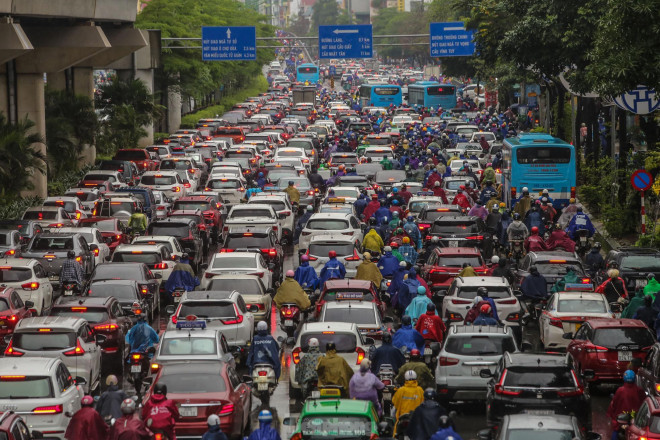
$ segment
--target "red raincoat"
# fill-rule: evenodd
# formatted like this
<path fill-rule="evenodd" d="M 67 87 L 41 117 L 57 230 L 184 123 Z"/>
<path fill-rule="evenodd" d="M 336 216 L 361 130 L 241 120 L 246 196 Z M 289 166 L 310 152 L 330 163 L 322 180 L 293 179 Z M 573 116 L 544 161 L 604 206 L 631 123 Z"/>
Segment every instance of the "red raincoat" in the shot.
<path fill-rule="evenodd" d="M 551 234 L 546 243 L 547 250 L 554 250 L 558 248 L 558 247 L 563 249 L 568 252 L 574 252 L 575 246 L 575 242 L 571 240 L 567 233 L 562 230 L 554 230 Z"/>
<path fill-rule="evenodd" d="M 454 198 L 452 204 L 458 205 L 465 209 L 470 209 L 471 205 L 467 197 L 461 192 L 459 192 Z"/>
<path fill-rule="evenodd" d="M 160 394 L 153 394 L 143 406 L 141 415 L 144 422 L 151 430 L 159 429 L 163 430 L 171 440 L 176 440 L 174 428 L 175 423 L 180 417 L 178 409 L 173 401 Z M 162 426 L 160 421 L 166 421 L 168 426 Z M 152 419 L 152 423 L 149 423 L 149 419 Z"/>
<path fill-rule="evenodd" d="M 613 430 L 618 430 L 618 425 L 616 419 L 618 415 L 624 412 L 637 411 L 646 397 L 645 392 L 634 383 L 624 383 L 624 385 L 618 388 L 611 401 L 607 411 L 607 415 L 611 421 Z"/>
<path fill-rule="evenodd" d="M 540 236 L 536 235 L 531 235 L 525 239 L 524 247 L 527 252 L 546 251 L 547 249 L 546 244 Z"/>
<path fill-rule="evenodd" d="M 443 203 L 447 204 L 449 203 L 445 193 L 444 189 L 439 186 L 437 187 L 433 187 L 433 192 L 434 196 L 439 197 L 441 197 Z"/>
<path fill-rule="evenodd" d="M 91 406 L 85 406 L 75 413 L 69 423 L 65 435 L 66 440 L 104 440 L 107 438 L 108 426 L 100 415 Z"/>
<path fill-rule="evenodd" d="M 116 420 L 114 425 L 110 429 L 109 440 L 147 440 L 151 439 L 152 433 L 147 428 L 144 422 L 136 414 L 124 416 Z"/>
<path fill-rule="evenodd" d="M 363 212 L 364 217 L 365 221 L 369 219 L 380 207 L 380 203 L 378 200 L 372 199 L 365 208 Z"/>
<path fill-rule="evenodd" d="M 442 343 L 443 337 L 446 332 L 446 327 L 443 322 L 442 319 L 433 312 L 428 311 L 420 316 L 417 321 L 415 328 L 424 338 L 426 340 L 431 340 Z"/>

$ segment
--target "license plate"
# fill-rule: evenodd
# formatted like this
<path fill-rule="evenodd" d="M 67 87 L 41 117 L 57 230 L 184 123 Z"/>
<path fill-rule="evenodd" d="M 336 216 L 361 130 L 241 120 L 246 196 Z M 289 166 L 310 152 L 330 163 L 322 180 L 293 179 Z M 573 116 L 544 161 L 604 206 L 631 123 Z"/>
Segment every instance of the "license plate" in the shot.
<path fill-rule="evenodd" d="M 480 372 L 482 369 L 482 367 L 480 366 L 474 366 L 472 367 L 471 368 L 471 375 L 474 376 L 480 376 Z"/>
<path fill-rule="evenodd" d="M 538 415 L 543 415 L 547 416 L 548 415 L 552 415 L 556 413 L 552 410 L 527 410 L 526 412 L 527 414 Z"/>
<path fill-rule="evenodd" d="M 389 392 L 383 392 L 383 399 L 386 400 L 391 400 L 392 396 L 393 395 Z"/>
<path fill-rule="evenodd" d="M 621 361 L 632 361 L 633 357 L 632 352 L 630 351 L 618 351 L 618 360 Z"/>
<path fill-rule="evenodd" d="M 456 240 L 450 240 L 449 243 L 449 247 L 458 247 L 458 241 Z"/>
<path fill-rule="evenodd" d="M 50 281 L 57 281 L 59 280 L 59 276 L 57 275 L 52 275 L 48 277 Z"/>
<path fill-rule="evenodd" d="M 429 348 L 425 348 L 424 351 L 424 355 L 432 355 L 432 350 Z"/>
<path fill-rule="evenodd" d="M 638 288 L 642 288 L 646 286 L 647 284 L 647 280 L 645 279 L 638 279 L 636 280 L 635 281 L 635 287 Z"/>
<path fill-rule="evenodd" d="M 289 319 L 285 320 L 284 323 L 285 327 L 292 326 L 293 326 L 293 320 Z"/>
<path fill-rule="evenodd" d="M 257 386 L 258 391 L 264 391 L 268 390 L 268 383 L 258 383 Z"/>
<path fill-rule="evenodd" d="M 179 407 L 179 412 L 182 417 L 196 417 L 198 412 L 198 411 L 197 407 Z"/>
<path fill-rule="evenodd" d="M 140 365 L 131 365 L 131 373 L 140 373 L 142 369 L 142 366 Z"/>
<path fill-rule="evenodd" d="M 73 290 L 65 290 L 64 295 L 67 296 L 72 296 L 73 294 Z"/>

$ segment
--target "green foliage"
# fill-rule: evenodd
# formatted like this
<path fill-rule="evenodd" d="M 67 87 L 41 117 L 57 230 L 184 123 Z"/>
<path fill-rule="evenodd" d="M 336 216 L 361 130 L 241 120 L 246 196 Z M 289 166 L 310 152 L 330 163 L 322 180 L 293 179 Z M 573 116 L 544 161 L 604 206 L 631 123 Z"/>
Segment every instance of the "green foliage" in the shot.
<path fill-rule="evenodd" d="M 49 179 L 47 187 L 48 196 L 62 196 L 66 191 L 68 189 L 75 186 L 84 176 L 84 175 L 95 167 L 92 165 L 86 165 L 79 170 L 58 176 L 58 177 Z"/>
<path fill-rule="evenodd" d="M 373 18 L 373 34 L 378 35 L 415 34 L 421 33 L 420 29 L 424 29 L 424 33 L 428 31 L 429 23 L 429 16 L 420 11 L 410 12 L 400 12 L 395 8 L 380 9 L 378 16 Z M 380 46 L 378 51 L 380 56 L 395 58 L 416 58 L 425 60 L 428 59 L 428 46 L 424 45 L 418 45 L 414 46 Z M 405 37 L 395 38 L 379 39 L 378 43 L 392 44 L 393 43 L 408 43 L 419 42 L 419 39 Z"/>
<path fill-rule="evenodd" d="M 316 35 L 318 32 L 318 25 L 352 24 L 352 19 L 346 10 L 339 8 L 338 3 L 334 0 L 317 0 L 313 7 L 311 19 L 311 28 L 310 32 Z"/>
<path fill-rule="evenodd" d="M 30 197 L 20 198 L 16 199 L 10 203 L 4 204 L 0 204 L 0 218 L 13 220 L 14 219 L 20 219 L 27 208 L 40 205 L 43 203 L 43 199 L 42 199 L 37 196 L 28 196 Z"/>

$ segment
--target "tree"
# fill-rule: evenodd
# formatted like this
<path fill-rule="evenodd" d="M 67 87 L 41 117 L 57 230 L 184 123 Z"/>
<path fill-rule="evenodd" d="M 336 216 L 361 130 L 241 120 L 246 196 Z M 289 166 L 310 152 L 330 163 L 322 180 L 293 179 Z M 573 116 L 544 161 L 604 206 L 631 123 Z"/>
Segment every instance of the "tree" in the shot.
<path fill-rule="evenodd" d="M 336 0 L 317 0 L 313 7 L 311 22 L 312 23 L 311 32 L 315 34 L 318 32 L 318 25 L 326 25 L 337 24 L 340 14 L 339 8 Z"/>
<path fill-rule="evenodd" d="M 34 172 L 45 173 L 45 163 L 46 158 L 37 144 L 44 142 L 41 136 L 34 131 L 35 123 L 26 118 L 14 124 L 9 123 L 4 115 L 0 113 L 0 199 L 5 203 L 18 199 L 22 191 L 34 189 L 32 178 Z"/>
<path fill-rule="evenodd" d="M 394 8 L 387 8 L 379 11 L 379 14 L 373 20 L 373 30 L 376 35 L 419 34 L 421 29 L 428 30 L 429 20 L 421 11 L 415 12 L 401 12 Z M 428 60 L 429 49 L 427 45 L 414 45 L 411 43 L 419 43 L 420 39 L 411 37 L 379 39 L 377 43 L 394 44 L 409 43 L 411 46 L 382 46 L 378 48 L 379 55 L 397 59 L 404 58 L 411 58 L 416 59 L 421 64 Z"/>

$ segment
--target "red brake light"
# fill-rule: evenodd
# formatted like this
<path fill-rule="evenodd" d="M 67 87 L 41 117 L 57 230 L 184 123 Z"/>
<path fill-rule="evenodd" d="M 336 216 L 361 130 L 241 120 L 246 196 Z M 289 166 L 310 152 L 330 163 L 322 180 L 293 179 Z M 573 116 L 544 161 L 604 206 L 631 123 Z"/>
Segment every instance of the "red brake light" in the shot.
<path fill-rule="evenodd" d="M 59 404 L 58 405 L 46 406 L 34 408 L 31 413 L 40 414 L 58 414 L 63 412 L 63 405 Z"/>
<path fill-rule="evenodd" d="M 354 253 L 353 256 L 344 258 L 347 261 L 358 261 L 360 260 L 360 256 L 358 255 L 357 250 L 354 249 Z"/>
<path fill-rule="evenodd" d="M 501 377 L 500 381 L 495 385 L 494 389 L 497 394 L 512 396 L 516 396 L 520 395 L 523 391 L 512 391 L 508 390 L 503 387 L 503 383 L 505 379 L 507 373 L 506 369 Z"/>
<path fill-rule="evenodd" d="M 30 283 L 25 283 L 21 285 L 22 289 L 27 290 L 36 290 L 39 288 L 40 284 L 41 283 L 35 282 L 28 282 Z"/>
<path fill-rule="evenodd" d="M 221 320 L 223 324 L 228 325 L 238 324 L 242 323 L 244 319 L 243 315 L 241 315 L 236 305 L 237 304 L 234 304 L 235 314 L 236 312 L 236 317 L 232 319 L 225 320 Z"/>
<path fill-rule="evenodd" d="M 292 351 L 292 357 L 294 364 L 298 364 L 300 361 L 300 357 L 301 349 L 299 346 Z"/>
<path fill-rule="evenodd" d="M 24 353 L 13 348 L 13 340 L 10 340 L 10 341 L 4 352 L 4 356 L 12 356 L 19 357 L 24 355 L 26 353 Z"/>
<path fill-rule="evenodd" d="M 259 371 L 258 374 L 260 376 L 267 376 L 267 371 Z"/>
<path fill-rule="evenodd" d="M 221 416 L 225 416 L 233 413 L 234 411 L 234 405 L 232 404 L 226 404 L 225 406 L 224 404 L 219 414 L 217 415 Z"/>
<path fill-rule="evenodd" d="M 154 269 L 162 270 L 167 269 L 167 264 L 163 262 L 162 262 L 154 265 Z"/>
<path fill-rule="evenodd" d="M 362 362 L 365 356 L 365 352 L 364 351 L 361 347 L 357 347 L 356 350 L 355 350 L 358 355 L 356 363 L 358 366 Z"/>
<path fill-rule="evenodd" d="M 563 329 L 563 325 L 561 320 L 557 318 L 551 317 L 550 318 L 550 323 L 549 321 L 550 326 L 552 326 L 556 327 L 560 329 Z"/>
<path fill-rule="evenodd" d="M 95 331 L 113 331 L 118 329 L 118 326 L 115 324 L 102 324 L 98 325 L 95 325 L 94 328 Z"/>
<path fill-rule="evenodd" d="M 62 353 L 66 356 L 81 356 L 85 354 L 85 351 L 81 346 L 79 341 L 76 342 L 76 347 L 71 350 Z"/>
<path fill-rule="evenodd" d="M 442 366 L 448 366 L 457 365 L 459 362 L 459 360 L 454 358 L 444 357 L 444 356 L 439 358 L 439 365 Z"/>

